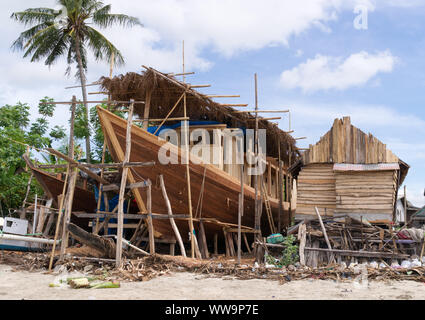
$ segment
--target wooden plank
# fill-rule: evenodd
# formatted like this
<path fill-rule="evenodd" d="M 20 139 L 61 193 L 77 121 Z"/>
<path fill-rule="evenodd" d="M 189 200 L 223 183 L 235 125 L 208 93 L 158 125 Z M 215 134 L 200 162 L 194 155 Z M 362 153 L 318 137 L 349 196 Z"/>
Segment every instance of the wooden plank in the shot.
<path fill-rule="evenodd" d="M 99 176 L 88 169 L 83 165 L 80 164 L 76 161 L 68 156 L 65 155 L 58 151 L 51 148 L 49 148 L 45 149 L 51 153 L 51 154 L 55 155 L 64 160 L 74 165 L 82 171 L 89 175 L 91 178 L 102 184 L 108 185 L 110 182 L 100 177 Z"/>

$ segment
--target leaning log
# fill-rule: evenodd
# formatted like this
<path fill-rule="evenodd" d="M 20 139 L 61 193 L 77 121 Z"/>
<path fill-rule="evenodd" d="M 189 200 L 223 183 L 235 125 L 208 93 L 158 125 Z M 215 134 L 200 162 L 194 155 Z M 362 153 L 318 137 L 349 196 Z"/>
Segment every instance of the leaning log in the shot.
<path fill-rule="evenodd" d="M 116 251 L 116 247 L 115 242 L 111 239 L 104 238 L 87 232 L 79 227 L 73 224 L 68 224 L 67 228 L 73 238 L 85 245 L 86 245 L 98 251 L 103 254 L 104 258 L 111 258 L 111 259 L 115 258 Z"/>

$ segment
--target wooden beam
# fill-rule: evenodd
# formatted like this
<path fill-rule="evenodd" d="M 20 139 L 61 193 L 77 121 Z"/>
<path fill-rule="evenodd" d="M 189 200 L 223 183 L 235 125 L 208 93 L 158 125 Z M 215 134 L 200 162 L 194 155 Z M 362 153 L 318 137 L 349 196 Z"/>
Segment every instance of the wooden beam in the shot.
<path fill-rule="evenodd" d="M 332 251 L 332 247 L 330 243 L 329 239 L 327 235 L 326 229 L 323 223 L 321 216 L 317 207 L 315 207 L 315 211 L 322 229 L 323 234 L 326 242 L 329 249 L 330 250 Z M 329 260 L 331 262 L 335 261 L 333 254 L 331 253 Z"/>
<path fill-rule="evenodd" d="M 240 95 L 206 95 L 207 98 L 240 98 Z"/>
<path fill-rule="evenodd" d="M 155 236 L 154 238 L 155 233 L 153 225 L 152 212 L 152 199 L 151 192 L 152 188 L 151 183 L 148 187 L 147 192 L 147 206 L 148 220 L 149 238 L 150 254 L 155 254 Z"/>
<path fill-rule="evenodd" d="M 248 104 L 219 104 L 220 106 L 225 107 L 248 107 Z"/>
<path fill-rule="evenodd" d="M 190 88 L 207 88 L 212 86 L 209 84 L 205 84 L 207 85 L 190 85 Z"/>
<path fill-rule="evenodd" d="M 130 184 L 126 186 L 126 190 L 131 190 L 141 188 L 145 188 L 152 184 L 151 183 L 150 181 L 144 181 L 142 182 Z M 109 191 L 116 191 L 120 190 L 120 186 L 116 184 L 109 184 L 111 185 L 104 186 L 102 190 L 106 192 Z"/>
<path fill-rule="evenodd" d="M 161 123 L 156 130 L 154 134 L 155 135 L 157 134 L 160 129 L 172 113 L 177 107 L 178 105 L 181 101 L 183 99 L 186 97 L 186 93 L 185 91 L 175 104 L 166 117 Z M 187 118 L 187 114 L 185 112 L 184 118 Z"/>
<path fill-rule="evenodd" d="M 103 104 L 101 103 L 110 104 L 127 104 L 132 103 L 129 101 L 87 101 L 87 103 L 94 104 Z M 48 105 L 52 104 L 57 105 L 72 105 L 73 102 L 71 101 L 69 102 L 43 102 L 39 104 L 44 105 Z M 143 101 L 136 101 L 133 103 L 140 104 L 145 104 L 145 102 Z M 77 104 L 84 104 L 84 101 L 76 101 Z"/>
<path fill-rule="evenodd" d="M 85 87 L 92 86 L 96 86 L 101 84 L 101 82 L 93 82 L 95 83 L 87 84 L 86 83 Z M 80 85 L 75 86 L 65 87 L 65 89 L 70 89 L 79 88 L 83 87 Z"/>
<path fill-rule="evenodd" d="M 89 168 L 105 169 L 110 168 L 114 168 L 135 167 L 145 167 L 154 166 L 156 162 L 130 162 L 126 164 L 120 163 L 100 164 L 96 164 L 78 163 L 82 166 Z M 39 165 L 34 168 L 47 169 L 65 169 L 69 166 L 66 164 L 62 164 L 64 165 Z M 76 167 L 78 165 L 69 165 L 72 167 Z M 107 171 L 106 174 L 108 173 Z"/>
<path fill-rule="evenodd" d="M 235 110 L 234 113 L 256 113 L 254 114 L 263 113 L 287 113 L 290 111 L 288 110 L 259 110 L 243 111 Z"/>
<path fill-rule="evenodd" d="M 56 150 L 51 148 L 47 148 L 46 150 L 50 153 L 76 166 L 82 171 L 86 173 L 92 178 L 96 180 L 98 182 L 102 184 L 108 185 L 111 183 L 110 182 L 100 177 L 84 166 L 68 156 L 67 156 Z"/>
<path fill-rule="evenodd" d="M 257 120 L 262 121 L 266 121 L 275 120 L 279 120 L 283 118 L 279 117 L 273 117 L 271 118 L 260 118 Z M 248 119 L 248 121 L 254 121 L 257 119 Z"/>
<path fill-rule="evenodd" d="M 151 90 L 146 93 L 146 101 L 144 111 L 144 119 L 145 119 L 143 122 L 142 128 L 147 131 L 149 124 L 149 120 L 146 120 L 147 119 L 149 118 L 151 102 L 152 91 Z"/>
<path fill-rule="evenodd" d="M 106 95 L 110 93 L 108 92 L 89 92 L 88 95 L 102 95 L 100 94 Z"/>
<path fill-rule="evenodd" d="M 153 119 L 146 119 L 148 118 L 142 119 L 137 119 L 132 122 L 138 123 L 136 122 L 142 122 L 146 121 L 153 122 L 160 122 L 165 120 L 166 121 L 181 121 L 190 120 L 190 118 L 184 117 L 178 117 L 176 118 L 171 118 Z"/>
<path fill-rule="evenodd" d="M 170 73 L 166 75 L 168 76 L 174 76 L 172 77 L 180 76 L 193 75 L 196 73 L 194 72 L 182 72 L 184 73 L 180 73 L 174 74 L 176 73 Z"/>

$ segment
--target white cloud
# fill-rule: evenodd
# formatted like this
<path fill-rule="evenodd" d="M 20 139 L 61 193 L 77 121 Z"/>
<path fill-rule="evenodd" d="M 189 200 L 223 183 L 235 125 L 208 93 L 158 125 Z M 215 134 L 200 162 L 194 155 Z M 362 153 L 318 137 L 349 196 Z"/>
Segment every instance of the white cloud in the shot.
<path fill-rule="evenodd" d="M 352 87 L 361 86 L 365 84 L 379 73 L 387 73 L 392 71 L 397 60 L 397 58 L 392 55 L 390 51 L 381 52 L 374 54 L 370 54 L 367 52 L 364 51 L 351 55 L 344 60 L 340 57 L 331 57 L 318 54 L 313 59 L 309 59 L 290 70 L 283 71 L 280 81 L 282 86 L 289 89 L 300 88 L 305 92 L 312 92 L 320 90 L 327 90 L 331 89 L 344 90 Z"/>

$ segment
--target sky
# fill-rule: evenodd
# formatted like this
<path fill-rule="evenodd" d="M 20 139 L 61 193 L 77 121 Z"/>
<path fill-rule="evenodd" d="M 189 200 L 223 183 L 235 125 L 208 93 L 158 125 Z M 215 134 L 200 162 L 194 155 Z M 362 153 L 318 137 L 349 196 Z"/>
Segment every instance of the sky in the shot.
<path fill-rule="evenodd" d="M 330 128 L 336 117 L 350 116 L 353 125 L 366 132 L 370 132 L 384 143 L 400 158 L 412 167 L 405 182 L 409 200 L 419 207 L 425 205 L 424 189 L 425 185 L 425 111 L 424 104 L 425 78 L 425 32 L 425 0 L 232 0 L 155 0 L 105 0 L 105 4 L 111 4 L 113 13 L 124 13 L 138 17 L 144 26 L 125 29 L 118 27 L 102 31 L 121 51 L 126 61 L 126 65 L 114 70 L 114 75 L 142 71 L 142 65 L 151 66 L 165 72 L 182 72 L 182 41 L 185 41 L 185 70 L 196 72 L 186 80 L 194 84 L 211 84 L 212 88 L 200 89 L 203 93 L 241 95 L 239 99 L 216 99 L 220 103 L 249 103 L 249 109 L 254 107 L 254 74 L 258 73 L 260 110 L 291 110 L 293 137 L 308 137 L 297 144 L 301 149 L 317 142 Z M 3 32 L 0 41 L 0 105 L 24 102 L 31 104 L 32 119 L 36 119 L 37 102 L 46 95 L 58 101 L 69 100 L 74 95 L 81 97 L 80 89 L 66 90 L 65 87 L 77 84 L 75 78 L 65 76 L 66 64 L 64 60 L 49 68 L 42 61 L 34 63 L 22 58 L 22 53 L 11 50 L 11 44 L 26 28 L 10 19 L 11 13 L 34 7 L 57 7 L 55 0 L 17 0 L 0 2 L 0 28 Z M 109 65 L 90 58 L 87 78 L 90 83 L 109 74 Z M 56 112 L 52 125 L 67 125 L 69 118 L 68 108 L 61 106 Z M 288 115 L 283 115 L 279 123 L 282 130 L 289 130 Z"/>

